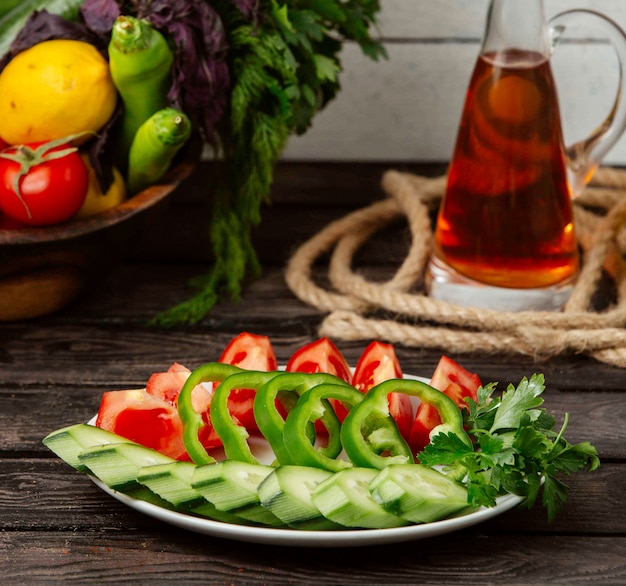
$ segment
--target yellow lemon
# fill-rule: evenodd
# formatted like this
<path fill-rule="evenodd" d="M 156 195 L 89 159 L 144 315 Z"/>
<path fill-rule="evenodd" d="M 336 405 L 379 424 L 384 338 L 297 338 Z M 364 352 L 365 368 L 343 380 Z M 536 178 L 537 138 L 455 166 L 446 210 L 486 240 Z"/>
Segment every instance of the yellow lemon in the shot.
<path fill-rule="evenodd" d="M 51 40 L 37 44 L 14 57 L 0 74 L 0 137 L 9 144 L 18 144 L 52 140 L 83 132 L 96 132 L 105 124 L 114 112 L 117 98 L 116 89 L 111 78 L 107 61 L 93 46 L 85 42 L 72 40 Z"/>
<path fill-rule="evenodd" d="M 87 155 L 82 155 L 83 160 L 88 170 L 89 178 L 89 182 L 87 194 L 84 202 L 82 206 L 75 216 L 77 218 L 85 218 L 105 211 L 118 205 L 124 201 L 126 197 L 126 189 L 124 180 L 120 172 L 115 168 L 113 169 L 114 179 L 106 194 L 102 193 L 101 189 L 94 170 L 90 163 Z"/>

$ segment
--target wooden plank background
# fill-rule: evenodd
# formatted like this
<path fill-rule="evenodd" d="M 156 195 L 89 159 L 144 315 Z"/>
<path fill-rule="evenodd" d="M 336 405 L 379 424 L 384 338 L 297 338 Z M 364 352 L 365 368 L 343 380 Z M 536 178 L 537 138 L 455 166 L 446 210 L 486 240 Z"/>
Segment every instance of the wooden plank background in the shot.
<path fill-rule="evenodd" d="M 315 120 L 314 126 L 306 135 L 292 139 L 283 157 L 287 160 L 394 161 L 449 161 L 466 89 L 478 53 L 489 0 L 381 0 L 380 33 L 389 56 L 386 61 L 370 62 L 355 45 L 345 46 L 343 56 L 342 93 Z M 586 137 L 608 114 L 617 90 L 619 67 L 612 47 L 593 28 L 571 30 L 551 61 L 559 89 L 565 136 L 568 143 Z M 626 2 L 621 0 L 545 0 L 546 17 L 550 17 L 564 10 L 583 8 L 602 12 L 626 29 Z M 605 163 L 626 165 L 626 135 L 608 155 Z"/>

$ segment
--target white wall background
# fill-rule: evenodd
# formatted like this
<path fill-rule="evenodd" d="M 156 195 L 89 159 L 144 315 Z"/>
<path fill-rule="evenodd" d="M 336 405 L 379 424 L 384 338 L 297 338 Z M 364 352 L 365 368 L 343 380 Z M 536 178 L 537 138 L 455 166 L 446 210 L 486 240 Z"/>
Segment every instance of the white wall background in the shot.
<path fill-rule="evenodd" d="M 283 158 L 290 160 L 393 161 L 446 161 L 450 158 L 467 86 L 478 52 L 489 0 L 381 0 L 382 10 L 380 17 L 381 36 L 389 56 L 388 60 L 373 62 L 363 56 L 357 46 L 346 45 L 342 58 L 344 70 L 341 79 L 342 89 L 337 99 L 316 117 L 313 127 L 304 136 L 292 138 Z M 553 71 L 558 84 L 566 143 L 583 138 L 605 119 L 617 90 L 618 66 L 613 49 L 590 29 L 574 31 L 577 42 L 561 44 L 552 60 Z M 593 9 L 610 17 L 626 29 L 626 0 L 545 0 L 546 17 L 571 8 Z M 604 160 L 610 164 L 626 164 L 626 134 Z"/>

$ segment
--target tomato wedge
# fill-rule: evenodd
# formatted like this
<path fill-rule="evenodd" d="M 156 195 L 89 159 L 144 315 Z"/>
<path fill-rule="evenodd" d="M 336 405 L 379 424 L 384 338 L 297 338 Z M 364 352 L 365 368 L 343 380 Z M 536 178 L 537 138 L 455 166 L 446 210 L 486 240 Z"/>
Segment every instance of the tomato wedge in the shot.
<path fill-rule="evenodd" d="M 181 389 L 191 372 L 188 368 L 178 363 L 173 363 L 166 372 L 159 372 L 151 375 L 146 385 L 146 391 L 150 394 L 160 398 L 176 406 L 176 400 Z"/>
<path fill-rule="evenodd" d="M 219 362 L 236 366 L 243 369 L 270 372 L 278 369 L 276 356 L 270 340 L 267 336 L 258 335 L 247 332 L 242 332 L 230 341 L 220 357 Z M 228 401 L 228 407 L 231 414 L 242 426 L 251 431 L 258 431 L 258 427 L 254 417 L 253 408 L 255 393 L 254 389 L 238 389 L 231 392 Z"/>
<path fill-rule="evenodd" d="M 348 383 L 352 383 L 352 373 L 346 360 L 339 350 L 327 337 L 323 337 L 298 349 L 291 357 L 286 366 L 286 370 L 292 372 L 315 373 L 325 373 L 334 375 Z M 339 420 L 343 421 L 348 412 L 346 408 L 339 400 L 329 399 Z M 325 431 L 319 422 L 316 427 L 321 434 Z"/>
<path fill-rule="evenodd" d="M 478 388 L 482 385 L 479 376 L 468 371 L 453 360 L 446 356 L 442 356 L 433 374 L 430 385 L 444 393 L 452 399 L 460 409 L 468 408 L 464 398 L 469 397 L 476 401 Z M 438 412 L 428 404 L 420 404 L 409 435 L 409 444 L 414 453 L 421 452 L 430 441 L 429 435 L 431 430 L 441 423 Z"/>
<path fill-rule="evenodd" d="M 96 421 L 96 426 L 114 433 L 147 447 L 149 447 L 177 460 L 189 460 L 182 438 L 182 423 L 175 406 L 168 402 L 148 393 L 143 389 L 135 390 L 111 391 L 103 393 Z"/>
<path fill-rule="evenodd" d="M 178 363 L 173 363 L 166 372 L 159 372 L 151 375 L 146 386 L 146 391 L 150 394 L 160 398 L 177 407 L 177 399 L 182 387 L 191 373 L 190 369 Z M 198 434 L 201 442 L 206 449 L 221 447 L 223 443 L 210 423 L 210 404 L 213 390 L 203 385 L 199 385 L 192 390 L 192 402 L 195 410 L 202 415 L 204 423 Z"/>
<path fill-rule="evenodd" d="M 340 378 L 346 382 L 351 383 L 352 375 L 350 368 L 346 360 L 338 349 L 327 337 L 323 337 L 298 349 L 292 356 L 288 362 L 286 369 L 291 372 L 320 373 L 332 374 Z"/>
<path fill-rule="evenodd" d="M 352 379 L 352 385 L 364 394 L 372 387 L 389 379 L 402 378 L 402 370 L 393 345 L 373 340 L 365 349 L 358 361 Z M 394 419 L 402 436 L 408 440 L 413 420 L 413 412 L 410 397 L 402 393 L 390 393 L 388 397 L 389 403 L 389 412 Z"/>

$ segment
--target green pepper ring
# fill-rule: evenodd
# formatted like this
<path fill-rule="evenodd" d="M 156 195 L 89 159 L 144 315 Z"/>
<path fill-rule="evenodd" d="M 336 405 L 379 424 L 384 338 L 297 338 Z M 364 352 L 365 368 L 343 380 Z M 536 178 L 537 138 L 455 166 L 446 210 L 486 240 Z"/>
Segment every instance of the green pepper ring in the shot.
<path fill-rule="evenodd" d="M 222 441 L 225 453 L 228 459 L 255 464 L 259 464 L 258 460 L 254 457 L 247 442 L 249 435 L 245 428 L 235 422 L 228 407 L 228 399 L 232 391 L 238 389 L 252 389 L 257 390 L 274 378 L 281 375 L 281 371 L 273 371 L 269 372 L 245 370 L 228 376 L 215 390 L 211 403 L 211 421 L 215 430 Z"/>
<path fill-rule="evenodd" d="M 413 456 L 406 442 L 402 437 L 389 413 L 387 396 L 392 392 L 398 392 L 418 397 L 423 403 L 429 404 L 436 408 L 443 422 L 431 431 L 431 437 L 440 433 L 454 433 L 465 443 L 471 447 L 471 441 L 463 428 L 463 416 L 453 400 L 440 391 L 421 381 L 409 379 L 392 379 L 381 383 L 369 390 L 363 401 L 349 412 L 341 427 L 341 439 L 348 458 L 357 466 L 381 469 L 386 466 L 397 463 L 413 463 Z M 379 424 L 372 432 L 368 434 L 367 425 L 373 421 Z M 382 456 L 375 449 L 388 451 L 392 455 Z"/>
<path fill-rule="evenodd" d="M 363 401 L 364 395 L 350 385 L 343 385 L 325 383 L 313 387 L 302 394 L 293 410 L 288 415 L 284 425 L 284 441 L 295 464 L 325 469 L 334 472 L 352 466 L 351 462 L 336 458 L 336 442 L 341 442 L 340 433 L 334 437 L 329 435 L 329 446 L 325 448 L 316 448 L 309 440 L 305 433 L 307 423 L 321 418 L 330 407 L 326 407 L 326 399 L 336 399 L 353 406 Z"/>
<path fill-rule="evenodd" d="M 199 384 L 209 382 L 221 382 L 233 373 L 244 372 L 238 367 L 222 363 L 212 362 L 203 365 L 193 370 L 180 391 L 177 401 L 177 409 L 183 425 L 183 441 L 186 449 L 195 464 L 212 464 L 217 461 L 208 454 L 198 437 L 198 433 L 204 423 L 201 415 L 194 409 L 192 401 L 192 390 Z"/>
<path fill-rule="evenodd" d="M 352 386 L 336 376 L 324 373 L 313 373 L 309 374 L 293 372 L 283 372 L 279 376 L 275 377 L 257 389 L 253 407 L 255 420 L 261 432 L 270 445 L 280 465 L 295 464 L 294 460 L 287 447 L 284 436 L 285 421 L 278 411 L 275 403 L 278 393 L 284 391 L 297 394 L 300 398 L 308 389 L 321 384 L 332 384 Z M 330 438 L 336 438 L 334 448 L 335 456 L 341 452 L 340 433 L 340 423 L 333 409 L 328 407 L 320 419 L 328 431 Z M 329 444 L 326 451 L 329 455 L 332 451 Z M 309 439 L 313 442 L 315 437 Z"/>

